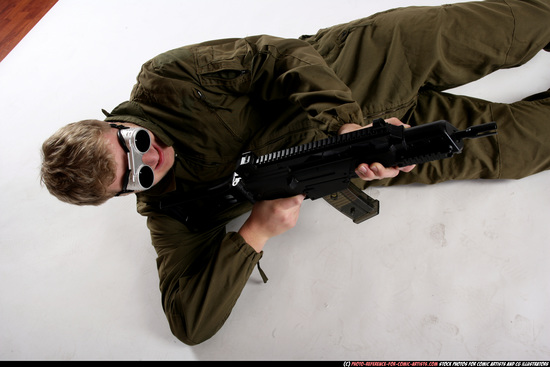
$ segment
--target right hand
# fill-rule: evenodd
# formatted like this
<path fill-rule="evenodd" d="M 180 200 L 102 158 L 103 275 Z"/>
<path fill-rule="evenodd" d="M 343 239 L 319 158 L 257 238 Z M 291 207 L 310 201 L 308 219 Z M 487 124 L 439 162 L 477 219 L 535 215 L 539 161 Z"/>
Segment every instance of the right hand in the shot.
<path fill-rule="evenodd" d="M 283 233 L 294 227 L 297 222 L 302 202 L 305 198 L 304 194 L 291 197 L 280 199 L 261 201 L 255 203 L 249 217 L 238 232 L 252 248 L 253 247 L 257 252 L 261 252 L 268 239 Z"/>

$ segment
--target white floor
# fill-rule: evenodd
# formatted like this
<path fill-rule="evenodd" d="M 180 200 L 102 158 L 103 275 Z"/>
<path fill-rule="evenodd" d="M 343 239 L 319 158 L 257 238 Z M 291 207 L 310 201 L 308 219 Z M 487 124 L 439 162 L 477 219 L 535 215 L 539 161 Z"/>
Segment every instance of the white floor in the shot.
<path fill-rule="evenodd" d="M 109 110 L 127 98 L 142 62 L 170 48 L 210 39 L 265 33 L 288 37 L 314 33 L 319 28 L 348 21 L 396 6 L 442 4 L 437 0 L 338 1 L 316 0 L 180 1 L 172 0 L 61 0 L 1 64 L 0 69 L 1 152 L 0 277 L 0 359 L 5 360 L 482 360 L 550 360 L 550 223 L 550 172 L 518 181 L 449 183 L 431 187 L 409 187 L 369 190 L 382 204 L 382 215 L 356 226 L 322 201 L 306 202 L 297 228 L 268 243 L 261 265 L 271 280 L 264 285 L 255 271 L 227 323 L 214 338 L 194 348 L 183 345 L 171 335 L 161 309 L 154 253 L 142 218 L 135 211 L 133 197 L 114 200 L 98 208 L 79 208 L 60 203 L 39 186 L 40 143 L 62 125 L 86 118 L 102 118 L 101 107 Z M 459 92 L 508 103 L 550 88 L 550 53 L 541 53 L 531 63 L 517 70 L 500 72 L 479 83 L 462 88 Z"/>

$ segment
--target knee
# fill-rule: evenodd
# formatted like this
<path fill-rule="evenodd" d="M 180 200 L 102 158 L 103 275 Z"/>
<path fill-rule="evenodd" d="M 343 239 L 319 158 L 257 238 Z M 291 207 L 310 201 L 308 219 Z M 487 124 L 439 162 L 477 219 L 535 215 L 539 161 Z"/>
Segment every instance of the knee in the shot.
<path fill-rule="evenodd" d="M 192 346 L 197 345 L 209 339 L 213 334 L 209 335 L 200 328 L 187 325 L 184 318 L 179 315 L 168 315 L 167 313 L 167 317 L 171 332 L 178 340 L 187 345 Z"/>

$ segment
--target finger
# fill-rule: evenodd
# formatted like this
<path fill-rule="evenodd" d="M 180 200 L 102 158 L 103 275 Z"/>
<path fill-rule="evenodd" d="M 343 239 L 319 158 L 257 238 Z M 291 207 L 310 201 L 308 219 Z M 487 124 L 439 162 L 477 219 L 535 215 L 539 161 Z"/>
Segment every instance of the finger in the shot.
<path fill-rule="evenodd" d="M 298 195 L 286 198 L 276 199 L 272 201 L 273 205 L 277 205 L 281 207 L 282 209 L 287 210 L 293 209 L 295 208 L 299 208 L 303 202 L 305 198 L 305 195 L 301 194 Z"/>
<path fill-rule="evenodd" d="M 391 118 L 385 119 L 385 123 L 386 122 L 393 125 L 398 126 L 402 125 L 406 128 L 408 128 L 411 126 L 408 124 L 406 124 L 401 121 L 398 118 L 392 117 Z"/>
<path fill-rule="evenodd" d="M 374 172 L 375 176 L 376 179 L 393 178 L 399 174 L 399 169 L 395 167 L 384 167 L 382 164 L 378 163 L 374 163 L 370 165 L 370 169 Z"/>
<path fill-rule="evenodd" d="M 301 205 L 303 201 L 304 201 L 306 196 L 303 194 L 298 194 L 298 195 L 285 199 L 290 203 L 296 205 Z"/>
<path fill-rule="evenodd" d="M 359 165 L 356 171 L 357 176 L 363 180 L 367 181 L 371 181 L 376 179 L 391 178 L 397 176 L 400 171 L 396 168 L 387 168 L 379 163 L 374 163 L 370 165 L 364 164 Z"/>
<path fill-rule="evenodd" d="M 416 166 L 417 165 L 410 165 L 408 166 L 401 167 L 398 169 L 402 172 L 403 172 L 407 173 L 412 171 Z"/>
<path fill-rule="evenodd" d="M 360 164 L 357 168 L 355 172 L 359 178 L 363 180 L 368 181 L 372 180 L 376 178 L 376 174 L 370 169 L 369 165 L 365 164 Z"/>

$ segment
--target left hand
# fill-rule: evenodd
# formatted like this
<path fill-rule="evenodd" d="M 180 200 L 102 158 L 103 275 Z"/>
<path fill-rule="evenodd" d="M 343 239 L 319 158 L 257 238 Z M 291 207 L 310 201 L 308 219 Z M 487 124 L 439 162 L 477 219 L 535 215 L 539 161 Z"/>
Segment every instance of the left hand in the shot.
<path fill-rule="evenodd" d="M 378 179 L 391 178 L 396 177 L 401 172 L 411 172 L 417 165 L 413 165 L 402 167 L 385 167 L 381 164 L 376 162 L 375 163 L 369 164 L 364 163 L 359 165 L 355 171 L 358 177 L 366 181 L 370 181 Z M 373 125 L 362 126 L 355 124 L 345 124 L 339 129 L 339 134 L 342 134 L 365 128 L 371 127 Z M 404 125 L 406 129 L 411 126 L 405 124 L 396 118 L 390 118 L 385 120 L 388 123 L 398 126 Z"/>

